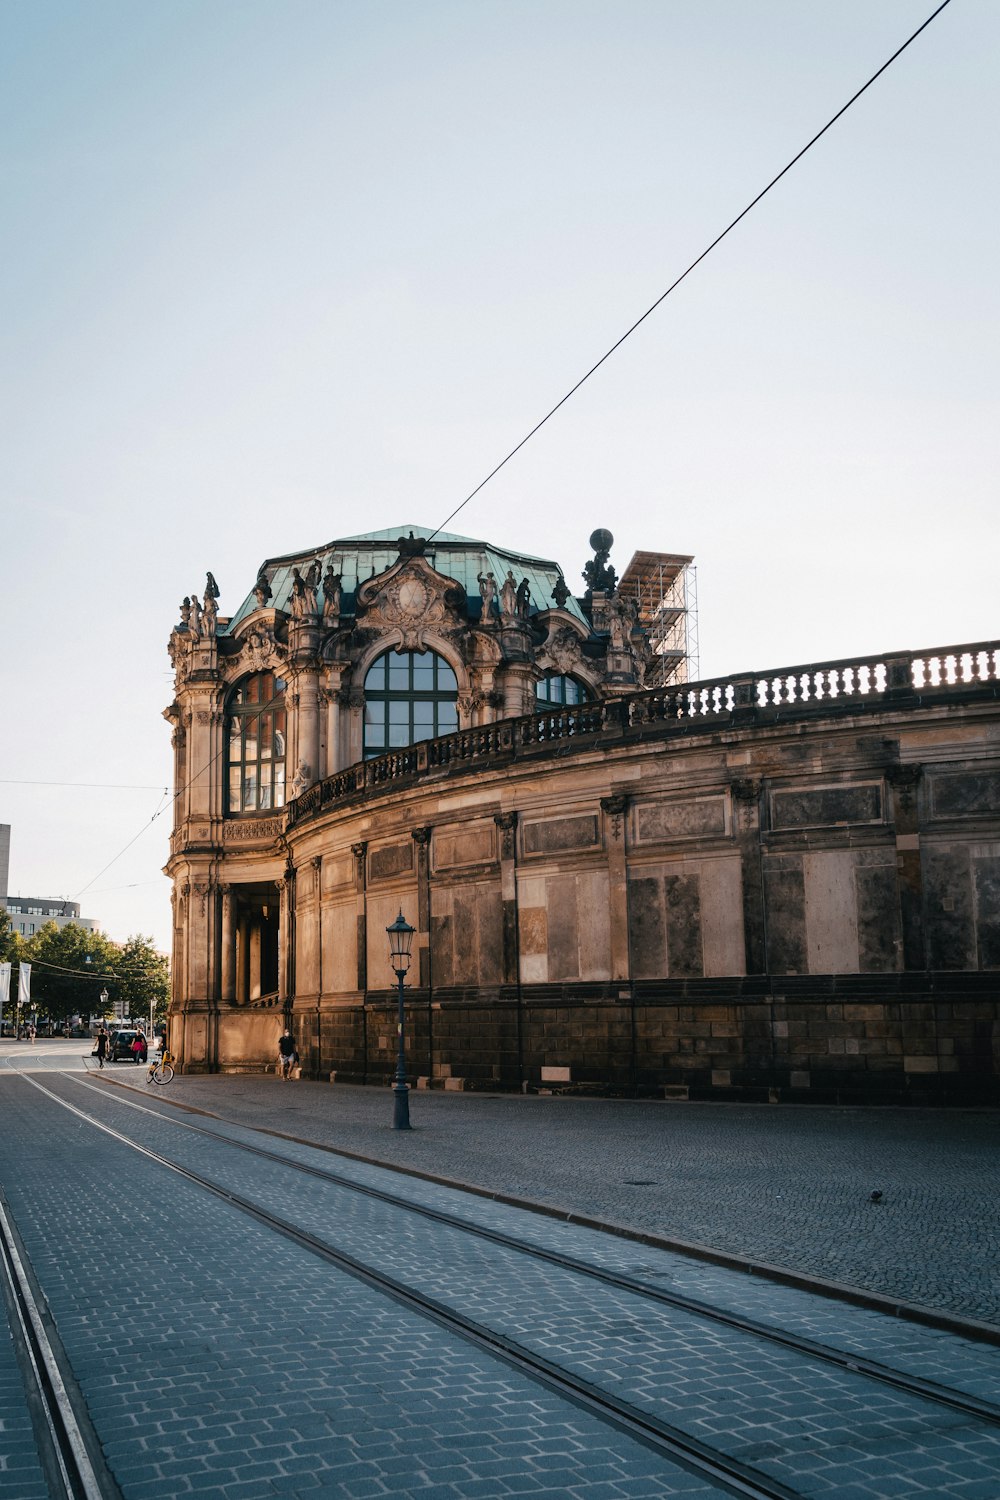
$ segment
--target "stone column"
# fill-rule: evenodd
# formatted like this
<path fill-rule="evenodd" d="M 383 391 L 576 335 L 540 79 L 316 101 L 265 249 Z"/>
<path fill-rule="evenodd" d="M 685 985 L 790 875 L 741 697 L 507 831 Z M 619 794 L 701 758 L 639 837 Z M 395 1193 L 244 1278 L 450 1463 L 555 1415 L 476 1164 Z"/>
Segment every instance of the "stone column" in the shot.
<path fill-rule="evenodd" d="M 535 707 L 535 698 L 534 675 L 530 662 L 508 662 L 503 679 L 503 718 L 519 717 L 533 712 Z"/>
<path fill-rule="evenodd" d="M 918 764 L 900 764 L 887 768 L 886 778 L 891 790 L 892 814 L 896 837 L 897 886 L 903 949 L 903 969 L 908 970 L 924 970 L 927 966 L 923 918 L 922 862 L 921 858 L 917 790 L 923 768 Z"/>
<path fill-rule="evenodd" d="M 607 851 L 609 875 L 610 940 L 611 981 L 630 981 L 630 945 L 629 940 L 625 821 L 628 799 L 624 794 L 602 798 L 600 804 L 604 817 L 605 845 Z"/>
<path fill-rule="evenodd" d="M 730 783 L 736 841 L 740 853 L 745 960 L 747 975 L 766 973 L 766 940 L 760 824 L 760 800 L 762 784 L 757 779 L 739 778 Z"/>
<path fill-rule="evenodd" d="M 320 742 L 319 695 L 317 677 L 314 669 L 306 668 L 301 673 L 298 683 L 298 707 L 299 723 L 297 741 L 297 760 L 296 775 L 302 767 L 308 767 L 308 784 L 315 782 L 320 777 Z"/>
<path fill-rule="evenodd" d="M 250 997 L 249 960 L 249 918 L 245 910 L 239 917 L 237 924 L 236 941 L 236 996 L 238 1003 L 245 1004 Z"/>
<path fill-rule="evenodd" d="M 294 894 L 295 874 L 293 866 L 287 866 L 285 877 L 277 882 L 280 897 L 278 941 L 278 974 L 279 998 L 283 1005 L 289 1005 L 294 997 Z"/>
<path fill-rule="evenodd" d="M 231 886 L 225 883 L 221 888 L 221 903 L 222 907 L 221 926 L 221 990 L 220 997 L 223 1003 L 231 1004 L 235 1002 L 236 994 L 236 954 L 235 897 Z"/>

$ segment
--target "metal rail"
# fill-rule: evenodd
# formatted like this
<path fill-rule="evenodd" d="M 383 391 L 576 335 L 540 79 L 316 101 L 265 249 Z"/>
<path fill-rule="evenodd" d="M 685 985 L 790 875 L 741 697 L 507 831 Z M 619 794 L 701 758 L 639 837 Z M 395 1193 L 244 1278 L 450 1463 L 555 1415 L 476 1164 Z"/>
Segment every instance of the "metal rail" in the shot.
<path fill-rule="evenodd" d="M 682 1312 L 711 1321 L 793 1351 L 996 1426 L 1000 1426 L 1000 1405 L 922 1377 L 911 1375 L 861 1355 L 846 1352 L 820 1342 L 620 1273 L 560 1252 L 526 1242 L 504 1232 L 472 1223 L 461 1217 L 354 1180 L 336 1172 L 297 1161 L 275 1151 L 228 1137 L 207 1127 L 171 1118 L 169 1123 L 355 1193 L 574 1273 Z M 163 1112 L 132 1100 L 122 1100 L 126 1106 L 163 1120 Z M 100 1094 L 104 1091 L 74 1076 L 73 1081 Z M 336 1154 L 336 1148 L 316 1147 Z"/>
<path fill-rule="evenodd" d="M 120 1495 L 116 1485 L 97 1476 L 46 1328 L 5 1202 L 0 1198 L 0 1261 L 3 1267 L 3 1285 L 10 1311 L 10 1326 L 29 1386 L 29 1405 L 42 1418 L 34 1423 L 40 1461 L 51 1486 L 68 1500 L 109 1500 Z"/>

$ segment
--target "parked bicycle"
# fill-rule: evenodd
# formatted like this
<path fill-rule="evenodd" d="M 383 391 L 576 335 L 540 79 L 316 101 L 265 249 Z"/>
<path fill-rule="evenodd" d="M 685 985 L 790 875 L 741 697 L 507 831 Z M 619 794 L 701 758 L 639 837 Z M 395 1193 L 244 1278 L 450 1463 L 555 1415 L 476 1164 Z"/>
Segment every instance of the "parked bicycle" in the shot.
<path fill-rule="evenodd" d="M 167 1084 L 174 1078 L 174 1070 L 172 1066 L 174 1059 L 172 1054 L 164 1050 L 150 1063 L 147 1073 L 147 1082 L 153 1082 L 157 1084 Z"/>

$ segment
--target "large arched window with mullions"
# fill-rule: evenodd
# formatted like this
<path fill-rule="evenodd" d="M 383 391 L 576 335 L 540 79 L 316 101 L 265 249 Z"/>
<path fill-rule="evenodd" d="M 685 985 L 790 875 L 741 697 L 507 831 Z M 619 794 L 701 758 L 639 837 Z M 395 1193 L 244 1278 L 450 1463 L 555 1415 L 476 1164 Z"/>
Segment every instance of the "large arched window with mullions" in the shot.
<path fill-rule="evenodd" d="M 364 759 L 368 759 L 422 740 L 457 731 L 457 678 L 444 659 L 430 651 L 422 653 L 397 653 L 389 651 L 375 660 L 365 677 Z"/>
<path fill-rule="evenodd" d="M 576 704 L 588 701 L 590 695 L 586 687 L 573 677 L 560 674 L 550 674 L 540 680 L 536 687 L 536 698 L 540 711 L 551 704 Z"/>
<path fill-rule="evenodd" d="M 285 801 L 286 714 L 284 698 L 285 681 L 271 672 L 261 672 L 245 679 L 232 691 L 227 706 L 227 809 L 230 814 L 256 812 L 282 807 Z"/>

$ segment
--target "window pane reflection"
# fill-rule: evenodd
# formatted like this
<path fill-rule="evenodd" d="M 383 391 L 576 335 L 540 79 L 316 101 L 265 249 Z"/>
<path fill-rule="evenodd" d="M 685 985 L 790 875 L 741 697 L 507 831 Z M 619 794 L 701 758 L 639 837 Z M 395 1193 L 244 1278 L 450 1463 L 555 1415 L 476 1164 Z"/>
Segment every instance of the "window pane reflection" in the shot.
<path fill-rule="evenodd" d="M 364 756 L 368 758 L 454 730 L 457 726 L 457 681 L 454 671 L 442 658 L 430 651 L 422 653 L 385 653 L 374 661 L 365 677 Z"/>
<path fill-rule="evenodd" d="M 227 744 L 228 748 L 227 809 L 230 813 L 255 812 L 282 805 L 284 797 L 285 714 L 281 696 L 285 682 L 269 673 L 258 673 L 239 684 L 231 694 L 228 706 Z"/>

